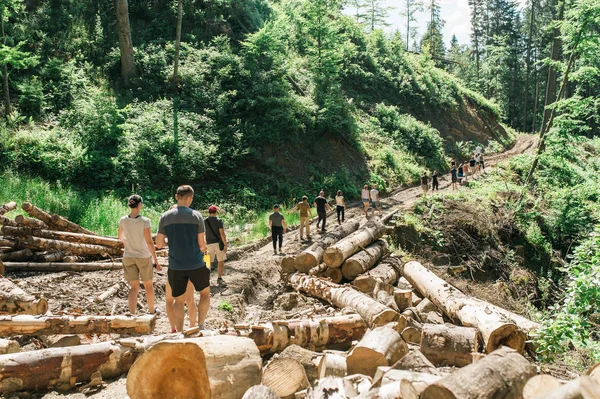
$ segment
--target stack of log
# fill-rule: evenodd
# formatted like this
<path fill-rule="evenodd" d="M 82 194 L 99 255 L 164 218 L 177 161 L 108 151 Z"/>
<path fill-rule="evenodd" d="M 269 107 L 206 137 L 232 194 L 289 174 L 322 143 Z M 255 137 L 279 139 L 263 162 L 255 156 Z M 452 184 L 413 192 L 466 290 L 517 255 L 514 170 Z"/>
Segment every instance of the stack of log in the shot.
<path fill-rule="evenodd" d="M 0 207 L 0 259 L 4 264 L 5 271 L 84 271 L 114 269 L 122 267 L 120 262 L 115 261 L 123 255 L 123 245 L 116 237 L 101 236 L 74 223 L 59 215 L 49 213 L 28 202 L 22 203 L 22 208 L 29 216 L 18 215 L 11 219 L 4 215 L 18 207 L 14 201 Z"/>

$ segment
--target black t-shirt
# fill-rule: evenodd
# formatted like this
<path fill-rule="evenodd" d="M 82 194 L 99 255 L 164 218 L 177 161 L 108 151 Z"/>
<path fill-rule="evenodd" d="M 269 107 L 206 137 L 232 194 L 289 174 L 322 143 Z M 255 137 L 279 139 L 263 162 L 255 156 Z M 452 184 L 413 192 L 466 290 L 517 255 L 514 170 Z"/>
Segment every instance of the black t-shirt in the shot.
<path fill-rule="evenodd" d="M 204 220 L 205 226 L 206 243 L 209 244 L 218 243 L 220 239 L 220 234 L 219 230 L 225 227 L 223 221 L 215 216 L 210 216 Z M 213 229 L 214 231 L 215 234 L 213 234 Z M 217 236 L 214 235 L 217 234 Z"/>
<path fill-rule="evenodd" d="M 476 160 L 475 159 L 471 159 L 469 162 L 470 167 L 474 167 L 476 163 Z"/>
<path fill-rule="evenodd" d="M 314 201 L 316 204 L 317 212 L 326 212 L 326 208 L 327 200 L 323 197 L 316 197 Z"/>
<path fill-rule="evenodd" d="M 437 183 L 438 175 L 439 174 L 435 173 L 432 176 L 432 181 L 433 183 Z"/>
<path fill-rule="evenodd" d="M 428 183 L 428 176 L 422 176 L 421 179 L 421 185 L 427 185 Z"/>
<path fill-rule="evenodd" d="M 454 177 L 456 177 L 457 173 L 457 169 L 453 167 L 450 172 L 451 172 L 451 176 Z"/>
<path fill-rule="evenodd" d="M 451 161 L 451 167 L 456 167 L 456 162 L 455 161 Z"/>

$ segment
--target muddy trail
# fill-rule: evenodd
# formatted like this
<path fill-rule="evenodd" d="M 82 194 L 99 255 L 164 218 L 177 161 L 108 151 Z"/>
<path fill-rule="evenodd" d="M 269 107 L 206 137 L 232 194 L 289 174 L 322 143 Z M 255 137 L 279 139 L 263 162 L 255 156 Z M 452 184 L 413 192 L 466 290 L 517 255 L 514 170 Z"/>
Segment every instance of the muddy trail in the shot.
<path fill-rule="evenodd" d="M 270 242 L 256 250 L 251 250 L 239 256 L 237 261 L 226 261 L 224 277 L 227 287 L 216 286 L 216 269 L 211 272 L 211 305 L 205 327 L 214 330 L 220 330 L 232 327 L 236 324 L 257 324 L 263 322 L 334 314 L 337 310 L 325 303 L 293 291 L 284 284 L 280 277 L 280 266 L 283 255 L 274 255 Z M 66 314 L 116 315 L 127 314 L 127 290 L 122 290 L 112 297 L 100 303 L 94 301 L 95 297 L 122 279 L 122 269 L 90 272 L 31 273 L 6 273 L 20 287 L 35 295 L 42 295 L 48 299 L 50 312 L 57 315 Z M 96 391 L 87 388 L 81 393 L 77 389 L 66 392 L 26 393 L 14 394 L 8 398 L 127 398 L 125 387 L 126 376 L 109 382 Z M 408 209 L 424 194 L 419 186 L 395 190 L 381 201 L 384 218 L 391 219 L 392 214 Z M 536 147 L 537 137 L 522 135 L 517 137 L 513 147 L 503 153 L 489 154 L 485 158 L 487 172 L 499 163 L 515 155 L 532 152 Z M 155 291 L 157 307 L 164 311 L 157 318 L 155 335 L 168 333 L 170 328 L 164 309 L 166 270 L 155 273 Z M 298 231 L 290 231 L 284 235 L 283 253 L 295 254 L 310 246 L 310 242 L 300 241 Z M 356 220 L 363 224 L 368 220 L 363 214 L 361 203 L 352 203 L 346 211 L 346 220 Z M 22 338 L 20 343 L 24 350 L 36 350 L 45 346 L 35 338 Z M 109 335 L 81 336 L 83 343 L 109 341 L 118 337 Z M 450 178 L 449 174 L 440 177 L 440 193 L 452 192 Z M 147 312 L 142 286 L 138 304 L 138 313 Z M 329 230 L 338 225 L 335 215 L 331 214 L 327 221 Z M 312 222 L 311 230 L 314 241 L 323 234 Z M 167 265 L 167 258 L 160 258 L 161 263 Z M 186 315 L 186 328 L 189 321 Z M 461 191 L 469 187 L 460 187 Z"/>

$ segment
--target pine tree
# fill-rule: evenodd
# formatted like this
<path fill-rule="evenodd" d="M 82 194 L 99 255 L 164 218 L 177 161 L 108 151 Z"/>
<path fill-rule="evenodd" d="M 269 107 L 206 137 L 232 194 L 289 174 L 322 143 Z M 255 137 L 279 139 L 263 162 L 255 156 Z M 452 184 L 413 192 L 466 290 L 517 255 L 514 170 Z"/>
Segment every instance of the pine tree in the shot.
<path fill-rule="evenodd" d="M 443 57 L 445 53 L 445 46 L 443 40 L 442 30 L 444 23 L 440 15 L 441 8 L 439 4 L 439 0 L 430 0 L 430 1 L 427 7 L 430 17 L 426 32 L 421 41 L 421 48 L 427 48 L 432 58 L 436 58 Z"/>
<path fill-rule="evenodd" d="M 372 31 L 379 27 L 389 26 L 387 19 L 390 13 L 393 8 L 385 5 L 387 3 L 383 0 L 364 0 L 365 13 L 366 25 L 369 31 L 373 32 Z"/>
<path fill-rule="evenodd" d="M 475 59 L 475 65 L 477 83 L 479 83 L 481 67 L 481 60 L 484 54 L 485 30 L 485 5 L 484 0 L 469 0 L 469 6 L 471 10 L 471 23 L 472 29 L 471 38 L 473 46 L 472 54 Z"/>
<path fill-rule="evenodd" d="M 366 0 L 348 0 L 347 4 L 353 11 L 352 16 L 355 20 L 356 23 L 360 25 L 365 25 L 367 16 L 365 12 Z"/>
<path fill-rule="evenodd" d="M 403 5 L 404 7 L 400 14 L 406 18 L 406 48 L 408 51 L 411 38 L 414 40 L 417 34 L 417 30 L 416 21 L 415 13 L 423 11 L 424 5 L 422 0 L 404 0 Z"/>

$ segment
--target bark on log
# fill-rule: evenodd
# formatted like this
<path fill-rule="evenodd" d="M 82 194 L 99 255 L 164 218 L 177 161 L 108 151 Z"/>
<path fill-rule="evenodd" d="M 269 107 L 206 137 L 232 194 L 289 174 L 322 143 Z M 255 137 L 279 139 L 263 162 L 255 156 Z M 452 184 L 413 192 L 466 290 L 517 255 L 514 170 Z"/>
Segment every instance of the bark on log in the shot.
<path fill-rule="evenodd" d="M 398 258 L 391 256 L 381 262 L 381 263 L 371 270 L 355 278 L 352 285 L 362 292 L 370 294 L 374 289 L 377 281 L 388 284 L 393 285 L 397 282 L 400 275 L 401 262 Z"/>
<path fill-rule="evenodd" d="M 0 215 L 0 225 L 7 226 L 17 227 L 18 225 L 16 222 L 9 218 L 2 215 Z"/>
<path fill-rule="evenodd" d="M 271 389 L 263 385 L 255 385 L 246 391 L 242 399 L 282 399 Z"/>
<path fill-rule="evenodd" d="M 395 363 L 408 353 L 408 348 L 406 344 L 398 333 L 389 327 L 379 327 L 367 333 L 363 339 L 350 352 L 347 358 L 347 370 L 349 374 L 364 374 L 372 377 L 374 376 L 378 366 L 390 366 Z"/>
<path fill-rule="evenodd" d="M 348 286 L 343 286 L 332 283 L 326 280 L 296 273 L 290 277 L 289 282 L 297 291 L 301 291 L 313 296 L 324 300 L 335 306 L 342 308 L 349 307 L 355 309 L 360 316 L 367 322 L 369 326 L 377 326 L 384 325 L 392 321 L 397 321 L 400 323 L 406 323 L 405 319 L 396 312 Z"/>
<path fill-rule="evenodd" d="M 385 226 L 379 219 L 375 219 L 368 222 L 361 228 L 352 234 L 326 249 L 322 260 L 330 267 L 340 267 L 344 261 L 357 252 L 363 247 L 367 246 L 371 243 L 380 238 L 385 234 Z"/>
<path fill-rule="evenodd" d="M 47 224 L 40 220 L 32 218 L 28 218 L 22 215 L 17 215 L 14 219 L 15 223 L 16 223 L 24 228 L 33 229 L 48 229 L 49 227 Z M 3 233 L 6 234 L 8 233 Z"/>
<path fill-rule="evenodd" d="M 323 355 L 296 345 L 291 345 L 286 348 L 279 356 L 278 358 L 290 358 L 298 361 L 303 366 L 308 380 L 311 385 L 319 378 L 318 373 L 318 366 Z"/>
<path fill-rule="evenodd" d="M 32 236 L 49 239 L 56 240 L 79 243 L 100 245 L 112 248 L 123 248 L 122 243 L 117 238 L 102 236 L 70 232 L 42 229 L 34 229 L 19 227 L 16 228 L 8 226 L 2 228 L 3 234 L 9 236 L 19 236 L 23 237 Z"/>
<path fill-rule="evenodd" d="M 380 239 L 367 246 L 364 250 L 357 253 L 344 261 L 341 267 L 342 272 L 345 278 L 351 281 L 360 275 L 370 270 L 383 256 L 387 254 L 389 250 L 387 242 L 384 240 Z"/>
<path fill-rule="evenodd" d="M 421 351 L 435 366 L 450 366 L 463 367 L 473 362 L 473 353 L 477 352 L 478 346 L 477 335 L 479 334 L 475 328 L 467 327 L 460 327 L 450 324 L 424 324 L 422 330 Z"/>
<path fill-rule="evenodd" d="M 296 392 L 305 389 L 309 387 L 309 382 L 303 366 L 298 360 L 290 358 L 275 358 L 264 368 L 261 384 L 270 388 L 278 395 L 283 398 L 289 398 Z"/>
<path fill-rule="evenodd" d="M 20 315 L 16 316 L 0 316 L 0 336 L 30 335 L 81 334 L 109 334 L 113 333 L 122 334 L 150 334 L 154 329 L 157 318 L 153 315 L 146 315 L 134 317 L 118 316 L 41 316 Z"/>
<path fill-rule="evenodd" d="M 17 203 L 13 201 L 10 202 L 5 204 L 0 207 L 0 215 L 3 215 L 17 208 Z"/>
<path fill-rule="evenodd" d="M 105 257 L 109 255 L 119 256 L 123 256 L 123 250 L 115 248 L 111 248 L 98 245 L 74 243 L 64 241 L 40 238 L 38 237 L 26 237 L 27 247 L 34 249 L 54 249 L 69 252 L 73 254 L 84 255 L 97 255 Z"/>
<path fill-rule="evenodd" d="M 30 314 L 37 315 L 46 313 L 48 309 L 48 304 L 45 298 L 40 298 L 38 299 L 24 291 L 11 281 L 4 277 L 0 277 L 0 313 L 17 314 Z"/>
<path fill-rule="evenodd" d="M 396 303 L 394 295 L 394 287 L 388 284 L 383 283 L 377 280 L 373 295 L 374 299 L 386 306 L 398 312 L 400 311 Z"/>
<path fill-rule="evenodd" d="M 314 276 L 320 277 L 324 277 L 326 276 L 326 272 L 328 268 L 324 263 L 321 264 L 311 269 L 310 268 L 309 275 Z"/>
<path fill-rule="evenodd" d="M 600 399 L 600 385 L 589 376 L 583 376 L 572 381 L 549 393 L 537 398 L 541 399 Z"/>
<path fill-rule="evenodd" d="M 340 354 L 332 353 L 324 353 L 320 360 L 318 367 L 318 378 L 322 379 L 326 377 L 344 377 L 347 373 L 346 356 Z"/>
<path fill-rule="evenodd" d="M 127 392 L 131 399 L 187 398 L 191 399 L 200 398 L 240 399 L 251 386 L 260 384 L 262 372 L 262 360 L 254 342 L 246 338 L 226 336 L 214 336 L 189 339 L 161 341 L 139 357 L 128 373 L 127 382 Z"/>
<path fill-rule="evenodd" d="M 350 382 L 355 388 L 358 391 L 359 395 L 368 392 L 372 385 L 372 378 L 368 376 L 360 374 L 355 374 L 353 375 L 349 375 L 343 378 Z"/>
<path fill-rule="evenodd" d="M 351 382 L 345 379 L 341 378 L 328 377 L 320 381 L 314 388 L 308 388 L 306 399 L 321 399 L 325 398 L 330 399 L 340 399 L 353 398 L 358 396 L 358 392 Z"/>
<path fill-rule="evenodd" d="M 545 398 L 547 395 L 561 387 L 563 384 L 559 380 L 554 377 L 550 375 L 545 374 L 541 374 L 533 377 L 528 380 L 523 390 L 523 399 L 532 399 Z"/>
<path fill-rule="evenodd" d="M 20 352 L 20 346 L 18 342 L 13 340 L 5 339 L 0 339 L 0 353 L 1 355 Z"/>
<path fill-rule="evenodd" d="M 406 327 L 401 331 L 401 335 L 404 340 L 408 343 L 417 344 L 415 345 L 420 345 L 421 340 L 422 336 L 422 324 L 418 322 L 411 319 L 408 319 Z"/>
<path fill-rule="evenodd" d="M 392 366 L 392 369 L 412 371 L 422 373 L 427 373 L 435 375 L 440 375 L 440 374 L 434 365 L 424 356 L 420 350 L 412 350 Z"/>
<path fill-rule="evenodd" d="M 76 233 L 80 233 L 88 235 L 97 236 L 97 234 L 92 231 L 88 230 L 77 224 L 72 222 L 65 218 L 59 215 L 54 214 L 51 216 L 53 225 L 57 226 L 61 230 Z"/>
<path fill-rule="evenodd" d="M 46 263 L 59 262 L 64 259 L 65 255 L 65 253 L 61 251 L 55 251 L 57 252 L 41 253 L 35 254 L 35 259 L 37 262 Z"/>
<path fill-rule="evenodd" d="M 103 263 L 99 262 L 81 263 L 71 263 L 53 262 L 47 263 L 25 262 L 7 262 L 4 264 L 7 271 L 29 271 L 48 272 L 71 271 L 79 272 L 88 271 L 113 270 L 122 269 L 123 267 L 122 262 L 111 262 Z"/>
<path fill-rule="evenodd" d="M 343 278 L 343 274 L 340 268 L 332 268 L 328 267 L 325 272 L 325 277 L 328 278 L 334 283 L 338 284 L 342 282 Z"/>
<path fill-rule="evenodd" d="M 386 387 L 387 392 L 391 390 L 389 384 L 397 386 L 393 391 L 397 391 L 402 399 L 419 399 L 419 395 L 430 385 L 437 382 L 442 379 L 442 376 L 405 370 L 393 369 L 389 369 L 382 375 L 381 382 L 381 387 Z M 383 396 L 381 391 L 379 396 Z"/>
<path fill-rule="evenodd" d="M 36 207 L 32 204 L 28 202 L 24 202 L 22 205 L 22 209 L 26 212 L 32 217 L 36 218 L 42 221 L 48 225 L 54 227 L 52 220 L 52 215 Z"/>
<path fill-rule="evenodd" d="M 123 280 L 121 280 L 103 292 L 94 299 L 95 304 L 96 303 L 101 303 L 105 301 L 106 299 L 111 297 L 115 295 L 118 291 L 123 290 L 126 288 L 126 282 Z"/>
<path fill-rule="evenodd" d="M 85 262 L 85 258 L 81 256 L 79 256 L 67 255 L 63 260 L 64 262 L 73 263 L 78 263 Z M 157 254 L 157 256 L 160 256 L 158 253 Z"/>
<path fill-rule="evenodd" d="M 400 312 L 407 308 L 412 307 L 412 290 L 409 289 L 395 288 L 393 291 L 394 300 Z"/>
<path fill-rule="evenodd" d="M 15 247 L 17 243 L 15 241 L 8 239 L 4 238 L 0 238 L 0 247 L 9 248 L 13 248 Z"/>
<path fill-rule="evenodd" d="M 516 351 L 507 347 L 502 347 L 479 361 L 464 367 L 426 388 L 421 395 L 421 399 L 464 399 L 521 398 L 523 388 L 528 380 L 536 374 L 536 367 L 528 362 L 525 358 Z"/>
<path fill-rule="evenodd" d="M 453 320 L 460 320 L 462 325 L 477 328 L 481 334 L 486 352 L 490 353 L 504 344 L 522 353 L 524 349 L 526 334 L 518 328 L 513 319 L 509 319 L 505 313 L 499 312 L 498 308 L 488 303 L 466 295 L 440 278 L 417 262 L 412 261 L 404 265 L 403 274 L 411 284 L 429 299 L 449 317 Z"/>
<path fill-rule="evenodd" d="M 7 253 L 0 255 L 0 260 L 5 261 L 20 261 L 27 260 L 32 258 L 34 254 L 33 253 L 30 249 L 25 249 L 23 250 L 16 251 L 8 253 Z"/>
<path fill-rule="evenodd" d="M 333 244 L 356 231 L 359 226 L 359 222 L 346 222 L 337 228 L 329 232 L 318 241 L 299 254 L 295 256 L 294 263 L 297 270 L 302 273 L 307 273 L 314 267 L 320 264 L 323 258 L 323 254 L 328 247 Z"/>

